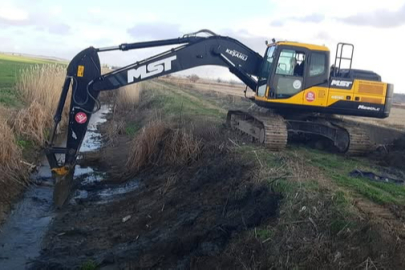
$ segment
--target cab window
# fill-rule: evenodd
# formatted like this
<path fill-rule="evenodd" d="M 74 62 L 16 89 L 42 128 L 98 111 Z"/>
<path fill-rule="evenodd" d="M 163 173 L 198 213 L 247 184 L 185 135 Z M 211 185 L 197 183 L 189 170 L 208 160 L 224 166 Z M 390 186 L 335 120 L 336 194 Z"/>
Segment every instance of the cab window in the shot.
<path fill-rule="evenodd" d="M 289 49 L 285 49 L 281 51 L 278 62 L 276 72 L 277 76 L 278 75 L 303 76 L 305 60 L 305 53 L 294 50 Z"/>
<path fill-rule="evenodd" d="M 296 94 L 302 90 L 304 70 L 306 57 L 305 53 L 301 51 L 289 49 L 283 49 L 280 53 L 277 65 L 276 71 L 275 82 L 276 98 L 288 98 Z"/>
<path fill-rule="evenodd" d="M 259 96 L 264 96 L 266 91 L 267 83 L 267 81 L 270 75 L 270 70 L 273 63 L 274 56 L 275 46 L 272 46 L 267 49 L 264 59 L 263 63 L 260 70 L 258 83 L 257 94 Z"/>
<path fill-rule="evenodd" d="M 312 77 L 321 75 L 325 73 L 326 62 L 326 58 L 325 54 L 319 53 L 312 53 L 311 58 L 311 62 L 309 68 L 309 76 Z"/>

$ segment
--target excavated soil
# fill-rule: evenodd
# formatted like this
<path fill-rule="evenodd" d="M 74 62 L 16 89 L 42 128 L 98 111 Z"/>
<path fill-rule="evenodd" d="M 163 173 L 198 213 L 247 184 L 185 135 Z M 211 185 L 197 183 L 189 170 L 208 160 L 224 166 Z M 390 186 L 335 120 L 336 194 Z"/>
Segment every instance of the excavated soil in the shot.
<path fill-rule="evenodd" d="M 115 179 L 107 178 L 105 182 L 82 186 L 81 190 L 86 192 L 88 196 L 75 198 L 58 215 L 53 222 L 52 227 L 46 238 L 44 249 L 40 258 L 32 264 L 32 269 L 70 269 L 79 268 L 89 261 L 103 269 L 188 269 L 195 264 L 204 265 L 204 261 L 210 262 L 212 257 L 220 256 L 235 237 L 242 232 L 260 225 L 264 221 L 276 219 L 280 195 L 270 191 L 267 185 L 255 183 L 252 177 L 253 165 L 246 165 L 235 155 L 226 150 L 224 135 L 206 145 L 200 158 L 197 162 L 186 167 L 161 167 L 148 169 L 123 184 L 123 179 Z M 107 147 L 102 158 L 105 162 L 115 160 L 119 153 L 125 152 L 128 147 L 124 139 L 119 144 L 116 140 L 115 146 Z M 116 196 L 104 196 L 106 190 L 111 194 Z"/>

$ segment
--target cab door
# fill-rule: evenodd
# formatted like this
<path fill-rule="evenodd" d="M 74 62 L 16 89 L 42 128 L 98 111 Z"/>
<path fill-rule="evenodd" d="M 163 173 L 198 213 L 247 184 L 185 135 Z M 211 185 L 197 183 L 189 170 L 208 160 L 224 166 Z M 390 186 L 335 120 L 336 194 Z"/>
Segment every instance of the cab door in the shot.
<path fill-rule="evenodd" d="M 291 97 L 301 92 L 304 86 L 305 80 L 304 81 L 306 53 L 303 51 L 292 48 L 282 48 L 279 54 L 277 65 L 275 71 L 274 76 L 270 83 L 270 87 L 273 91 L 272 96 L 277 99 L 286 99 Z M 302 99 L 300 99 L 300 104 L 302 104 Z"/>

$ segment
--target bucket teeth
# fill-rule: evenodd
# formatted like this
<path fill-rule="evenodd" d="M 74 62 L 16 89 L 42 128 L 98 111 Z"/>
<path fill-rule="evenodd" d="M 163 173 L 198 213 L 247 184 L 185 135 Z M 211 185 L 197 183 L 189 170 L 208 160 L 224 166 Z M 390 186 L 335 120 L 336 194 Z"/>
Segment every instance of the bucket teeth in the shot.
<path fill-rule="evenodd" d="M 58 208 L 61 208 L 65 203 L 69 197 L 70 195 L 73 184 L 74 169 L 69 169 L 71 170 L 64 171 L 64 174 L 59 174 L 53 171 L 53 176 L 55 183 L 54 185 L 53 196 L 54 205 Z"/>

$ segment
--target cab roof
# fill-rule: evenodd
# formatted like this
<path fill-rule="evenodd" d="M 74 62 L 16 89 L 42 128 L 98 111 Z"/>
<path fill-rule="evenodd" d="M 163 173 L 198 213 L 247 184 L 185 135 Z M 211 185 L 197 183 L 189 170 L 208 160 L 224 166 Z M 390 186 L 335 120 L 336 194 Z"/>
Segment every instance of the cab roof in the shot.
<path fill-rule="evenodd" d="M 297 47 L 302 47 L 310 50 L 323 51 L 329 51 L 329 49 L 325 46 L 310 44 L 297 42 L 287 41 L 278 41 L 280 42 L 276 42 L 276 45 L 292 46 Z M 275 43 L 271 44 L 270 45 L 270 46 L 274 44 Z"/>

